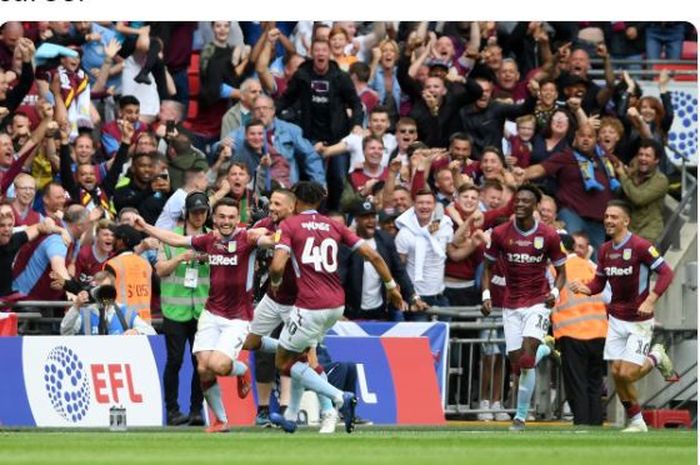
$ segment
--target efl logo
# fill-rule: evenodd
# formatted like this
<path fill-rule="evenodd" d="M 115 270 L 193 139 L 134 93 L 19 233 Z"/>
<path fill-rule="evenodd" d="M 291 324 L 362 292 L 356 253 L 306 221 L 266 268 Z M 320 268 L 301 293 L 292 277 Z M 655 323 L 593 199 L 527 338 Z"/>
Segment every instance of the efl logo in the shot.
<path fill-rule="evenodd" d="M 120 391 L 127 391 L 129 402 L 133 404 L 143 403 L 143 395 L 135 391 L 133 380 L 131 364 L 91 364 L 92 379 L 95 389 L 95 398 L 98 404 L 120 404 L 125 402 L 127 398 L 120 398 Z"/>
<path fill-rule="evenodd" d="M 72 350 L 64 346 L 58 346 L 49 352 L 44 368 L 44 378 L 46 390 L 52 405 L 56 412 L 69 422 L 76 423 L 84 418 L 90 406 L 90 385 L 84 364 Z"/>

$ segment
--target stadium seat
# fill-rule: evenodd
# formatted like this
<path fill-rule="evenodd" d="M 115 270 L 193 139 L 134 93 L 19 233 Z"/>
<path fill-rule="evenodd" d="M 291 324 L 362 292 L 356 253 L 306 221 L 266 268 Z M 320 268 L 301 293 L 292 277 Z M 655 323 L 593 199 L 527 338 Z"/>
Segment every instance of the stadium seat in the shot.
<path fill-rule="evenodd" d="M 678 427 L 684 427 L 687 429 L 691 429 L 691 418 L 688 410 L 656 409 L 652 410 L 645 410 L 643 413 L 643 417 L 648 426 L 655 428 Z"/>
<path fill-rule="evenodd" d="M 684 41 L 682 46 L 681 59 L 684 60 L 691 60 L 695 61 L 697 58 L 697 41 Z"/>
<path fill-rule="evenodd" d="M 692 71 L 695 73 L 690 75 L 686 74 L 672 76 L 674 81 L 697 81 L 697 68 L 696 64 L 653 64 L 653 70 L 658 71 L 665 69 L 672 71 Z M 654 80 L 658 80 L 658 76 L 654 76 Z"/>

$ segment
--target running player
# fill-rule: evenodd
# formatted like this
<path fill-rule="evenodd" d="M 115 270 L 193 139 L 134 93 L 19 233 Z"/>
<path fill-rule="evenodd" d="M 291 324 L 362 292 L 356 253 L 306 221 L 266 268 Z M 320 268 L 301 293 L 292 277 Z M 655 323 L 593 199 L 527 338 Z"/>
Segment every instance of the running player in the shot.
<path fill-rule="evenodd" d="M 226 432 L 229 428 L 217 376 L 238 376 L 238 395 L 242 398 L 248 395 L 251 385 L 248 367 L 237 359 L 249 330 L 249 323 L 253 314 L 253 279 L 254 251 L 262 231 L 239 228 L 239 212 L 237 203 L 232 199 L 225 198 L 218 201 L 213 208 L 214 231 L 196 236 L 185 236 L 149 225 L 140 216 L 135 219 L 135 227 L 174 247 L 188 247 L 207 254 L 210 267 L 210 290 L 205 306 L 200 316 L 192 350 L 197 359 L 197 367 L 204 396 L 216 417 L 207 428 L 207 432 Z"/>
<path fill-rule="evenodd" d="M 292 190 L 296 197 L 296 215 L 285 220 L 280 227 L 281 232 L 270 269 L 270 285 L 274 295 L 283 283 L 283 274 L 290 256 L 295 270 L 298 291 L 293 310 L 280 336 L 276 360 L 276 365 L 281 372 L 292 376 L 292 389 L 290 403 L 284 415 L 272 414 L 271 420 L 290 433 L 295 431 L 300 399 L 304 389 L 310 389 L 331 399 L 343 416 L 346 432 L 351 433 L 354 429 L 356 397 L 353 393 L 341 391 L 330 384 L 319 374 L 324 370 L 319 364 L 314 370 L 308 363 L 307 352 L 322 340 L 326 332 L 343 314 L 345 299 L 344 291 L 338 275 L 338 250 L 341 243 L 356 251 L 372 263 L 386 286 L 390 300 L 399 309 L 407 308 L 398 288 L 381 256 L 346 227 L 316 211 L 325 196 L 325 190 L 319 183 L 302 181 L 296 184 Z"/>
<path fill-rule="evenodd" d="M 490 290 L 493 268 L 500 258 L 506 285 L 503 301 L 503 313 L 506 348 L 514 374 L 519 374 L 519 382 L 516 415 L 510 428 L 513 431 L 523 431 L 536 381 L 535 367 L 538 360 L 551 351 L 538 350 L 548 332 L 550 313 L 566 280 L 564 265 L 567 257 L 562 250 L 559 237 L 555 229 L 535 220 L 534 213 L 542 195 L 535 186 L 524 184 L 517 189 L 514 203 L 515 219 L 497 227 L 492 232 L 490 245 L 484 255 L 486 259 L 482 279 L 482 313 L 487 317 L 491 312 L 493 304 Z M 550 261 L 557 271 L 555 285 L 551 290 L 546 274 Z"/>
<path fill-rule="evenodd" d="M 672 362 L 661 344 L 651 345 L 654 322 L 654 304 L 672 282 L 673 272 L 653 244 L 628 230 L 631 208 L 625 201 L 613 200 L 608 203 L 604 216 L 605 233 L 612 238 L 599 248 L 596 275 L 593 281 L 586 283 L 574 282 L 570 285 L 573 291 L 590 295 L 600 293 L 608 281 L 612 291 L 611 301 L 607 306 L 609 321 L 603 359 L 608 360 L 618 396 L 625 409 L 629 422 L 623 432 L 647 432 L 647 426 L 642 416 L 634 382 L 646 376 L 655 366 L 668 382 L 678 381 L 679 377 L 674 371 Z M 649 290 L 650 270 L 660 275 L 653 290 Z"/>

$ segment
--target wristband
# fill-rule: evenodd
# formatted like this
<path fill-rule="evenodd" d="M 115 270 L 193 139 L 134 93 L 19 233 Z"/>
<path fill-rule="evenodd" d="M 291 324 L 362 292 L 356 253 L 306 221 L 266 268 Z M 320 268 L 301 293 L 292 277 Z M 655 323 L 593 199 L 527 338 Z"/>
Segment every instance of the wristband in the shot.
<path fill-rule="evenodd" d="M 397 285 L 394 279 L 389 280 L 391 281 L 384 282 L 385 287 L 387 290 L 391 290 L 397 287 Z"/>
<path fill-rule="evenodd" d="M 489 289 L 486 289 L 482 291 L 482 302 L 486 301 L 487 300 L 491 300 L 491 294 Z"/>
<path fill-rule="evenodd" d="M 560 293 L 559 289 L 556 287 L 555 287 L 550 290 L 550 294 L 554 296 L 555 301 L 558 300 Z"/>

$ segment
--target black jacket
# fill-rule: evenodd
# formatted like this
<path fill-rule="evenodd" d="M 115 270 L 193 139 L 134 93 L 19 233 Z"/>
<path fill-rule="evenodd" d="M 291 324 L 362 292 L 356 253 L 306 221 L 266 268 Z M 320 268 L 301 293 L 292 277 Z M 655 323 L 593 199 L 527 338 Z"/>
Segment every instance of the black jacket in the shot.
<path fill-rule="evenodd" d="M 503 127 L 506 120 L 509 119 L 513 120 L 518 117 L 533 112 L 537 101 L 537 99 L 528 94 L 527 100 L 520 104 L 508 104 L 495 101 L 490 102 L 486 109 L 480 110 L 474 104 L 461 109 L 460 116 L 462 125 L 462 129 L 473 137 L 475 152 L 480 156 L 484 148 L 488 146 L 493 146 L 500 147 L 503 136 Z"/>
<path fill-rule="evenodd" d="M 323 78 L 329 81 L 328 97 L 331 117 L 330 122 L 330 133 L 320 138 L 312 135 L 312 79 L 316 74 L 313 70 L 313 60 L 307 60 L 298 69 L 289 82 L 286 92 L 280 98 L 277 104 L 278 115 L 290 108 L 298 102 L 301 116 L 298 124 L 302 129 L 305 138 L 314 141 L 324 141 L 330 144 L 334 144 L 350 133 L 353 126 L 361 126 L 363 118 L 362 105 L 349 75 L 340 69 L 332 60 L 329 65 L 329 69 Z M 346 112 L 348 108 L 353 112 L 349 118 Z"/>
<path fill-rule="evenodd" d="M 430 147 L 449 147 L 449 136 L 459 130 L 459 112 L 461 108 L 479 99 L 483 92 L 481 86 L 472 79 L 467 79 L 465 86 L 447 86 L 448 90 L 438 111 L 437 115 L 433 115 L 425 103 L 422 96 L 423 87 L 416 81 L 408 75 L 409 60 L 405 55 L 400 58 L 397 73 L 397 77 L 403 92 L 409 96 L 413 103 L 410 115 L 416 122 L 419 140 L 423 142 Z M 457 88 L 461 91 L 456 92 Z"/>
<path fill-rule="evenodd" d="M 339 252 L 339 259 L 340 265 L 339 269 L 340 275 L 346 294 L 345 316 L 350 319 L 361 318 L 361 311 L 362 288 L 364 268 L 364 258 L 343 245 Z M 394 279 L 401 289 L 401 293 L 405 301 L 409 302 L 415 291 L 404 266 L 401 262 L 392 237 L 387 233 L 378 230 L 375 234 L 376 250 L 386 263 Z M 385 311 L 387 304 L 386 291 L 382 287 L 382 301 Z"/>

